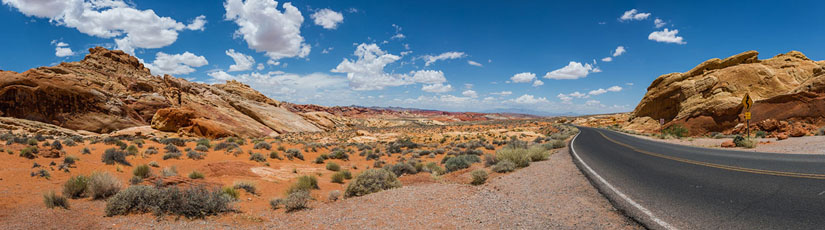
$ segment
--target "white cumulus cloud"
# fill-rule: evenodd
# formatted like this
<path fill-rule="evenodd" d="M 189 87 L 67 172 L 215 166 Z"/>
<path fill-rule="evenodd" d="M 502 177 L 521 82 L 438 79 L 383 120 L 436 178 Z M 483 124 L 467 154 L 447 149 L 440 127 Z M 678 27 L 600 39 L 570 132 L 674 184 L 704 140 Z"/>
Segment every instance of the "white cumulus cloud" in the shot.
<path fill-rule="evenodd" d="M 588 63 L 583 64 L 578 62 L 571 61 L 568 65 L 560 69 L 555 70 L 547 73 L 544 78 L 560 80 L 561 79 L 574 79 L 583 78 L 592 73 L 602 72 L 598 67 L 595 67 Z"/>
<path fill-rule="evenodd" d="M 534 73 L 526 72 L 522 72 L 524 73 L 520 73 L 513 75 L 510 79 L 511 81 L 515 83 L 528 83 L 533 81 L 536 79 L 536 75 Z"/>
<path fill-rule="evenodd" d="M 543 85 L 544 85 L 543 81 L 537 79 L 537 80 L 534 81 L 532 85 L 533 87 L 537 87 Z"/>
<path fill-rule="evenodd" d="M 255 63 L 254 57 L 238 52 L 237 53 L 234 49 L 230 49 L 224 52 L 234 60 L 235 64 L 229 66 L 229 72 L 239 71 L 243 71 L 250 70 Z"/>
<path fill-rule="evenodd" d="M 311 49 L 309 45 L 305 44 L 300 29 L 304 19 L 300 11 L 289 2 L 282 4 L 283 11 L 277 9 L 278 2 L 271 0 L 228 0 L 223 4 L 226 11 L 225 18 L 236 23 L 240 28 L 234 32 L 236 36 L 243 37 L 250 49 L 261 52 L 265 52 L 268 57 L 274 60 L 291 57 L 305 57 L 309 54 Z"/>
<path fill-rule="evenodd" d="M 443 83 L 447 81 L 442 71 L 426 70 L 418 70 L 420 71 L 415 71 L 413 74 L 412 80 L 417 83 L 432 84 L 434 84 Z"/>
<path fill-rule="evenodd" d="M 607 91 L 614 92 L 618 92 L 622 90 L 623 88 L 619 86 L 611 86 L 613 87 L 609 87 L 607 90 Z"/>
<path fill-rule="evenodd" d="M 315 24 L 321 26 L 326 29 L 336 29 L 339 24 L 343 22 L 343 15 L 330 9 L 321 9 L 310 16 L 314 21 Z"/>
<path fill-rule="evenodd" d="M 622 46 L 618 46 L 613 53 L 612 56 L 615 57 L 619 56 L 626 52 L 626 49 Z"/>
<path fill-rule="evenodd" d="M 446 52 L 435 56 L 429 55 L 422 56 L 421 58 L 426 60 L 425 65 L 426 66 L 428 66 L 437 61 L 453 59 L 457 59 L 462 58 L 467 56 L 464 52 Z"/>
<path fill-rule="evenodd" d="M 512 91 L 500 91 L 502 92 L 497 92 L 491 93 L 492 95 L 507 96 L 512 94 Z"/>
<path fill-rule="evenodd" d="M 532 104 L 545 103 L 550 102 L 544 97 L 536 97 L 532 95 L 526 94 L 525 94 L 517 98 L 505 101 L 506 103 L 525 104 Z"/>
<path fill-rule="evenodd" d="M 658 18 L 657 18 L 654 20 L 655 28 L 660 28 L 666 25 L 668 23 L 666 23 L 662 20 Z"/>
<path fill-rule="evenodd" d="M 633 9 L 632 9 L 625 12 L 624 13 L 619 19 L 622 21 L 635 20 L 643 20 L 648 18 L 651 14 L 652 13 L 641 13 L 637 11 L 639 10 Z"/>
<path fill-rule="evenodd" d="M 606 58 L 602 58 L 601 61 L 606 62 L 611 62 L 613 60 L 612 57 L 604 57 Z"/>
<path fill-rule="evenodd" d="M 462 95 L 467 97 L 476 98 L 478 97 L 478 95 L 476 91 L 472 90 L 466 90 L 462 92 Z"/>
<path fill-rule="evenodd" d="M 133 55 L 135 48 L 161 48 L 172 44 L 177 40 L 178 32 L 185 29 L 196 30 L 202 29 L 206 19 L 202 16 L 196 17 L 192 24 L 188 26 L 169 17 L 158 16 L 153 10 L 139 10 L 120 0 L 47 0 L 28 1 L 21 0 L 2 0 L 3 4 L 11 6 L 28 16 L 47 18 L 56 25 L 77 29 L 80 32 L 92 36 L 104 38 L 114 38 L 117 48 Z"/>
<path fill-rule="evenodd" d="M 677 29 L 671 30 L 670 30 L 666 28 L 661 31 L 655 31 L 650 34 L 649 33 L 648 39 L 651 40 L 658 42 L 668 43 L 683 44 L 687 44 L 685 43 L 687 42 L 683 41 L 683 37 L 677 35 L 679 31 Z"/>
<path fill-rule="evenodd" d="M 373 44 L 365 44 L 361 43 L 353 54 L 358 58 L 354 60 L 345 59 L 335 68 L 330 71 L 340 73 L 346 73 L 348 78 L 350 87 L 355 90 L 380 90 L 386 87 L 406 85 L 413 83 L 408 76 L 401 74 L 393 74 L 384 72 L 385 65 L 398 61 L 400 57 L 396 55 L 390 54 L 380 49 L 379 45 Z"/>
<path fill-rule="evenodd" d="M 173 75 L 179 75 L 188 74 L 195 71 L 194 67 L 199 67 L 209 64 L 205 57 L 196 55 L 189 52 L 185 52 L 181 54 L 168 54 L 161 52 L 157 52 L 155 60 L 151 63 L 146 63 L 145 66 L 151 70 L 153 74 L 158 75 L 168 74 Z"/>
<path fill-rule="evenodd" d="M 607 92 L 608 91 L 602 88 L 600 88 L 596 90 L 590 90 L 592 91 L 588 92 L 588 95 L 594 96 L 603 94 Z"/>
<path fill-rule="evenodd" d="M 76 54 L 71 50 L 71 49 L 67 43 L 61 42 L 53 41 L 50 43 L 55 45 L 55 54 L 57 57 L 61 57 L 72 56 Z"/>
<path fill-rule="evenodd" d="M 198 30 L 203 31 L 205 28 L 205 24 L 207 23 L 206 18 L 204 15 L 201 15 L 197 17 L 188 25 L 187 24 L 187 29 L 192 30 Z"/>
<path fill-rule="evenodd" d="M 435 93 L 443 93 L 447 92 L 452 91 L 452 86 L 448 84 L 446 85 L 445 85 L 441 83 L 438 83 L 434 84 L 430 84 L 422 86 L 421 90 L 426 92 Z"/>
<path fill-rule="evenodd" d="M 468 64 L 471 65 L 481 67 L 482 67 L 484 66 L 480 63 L 470 60 L 468 60 Z"/>

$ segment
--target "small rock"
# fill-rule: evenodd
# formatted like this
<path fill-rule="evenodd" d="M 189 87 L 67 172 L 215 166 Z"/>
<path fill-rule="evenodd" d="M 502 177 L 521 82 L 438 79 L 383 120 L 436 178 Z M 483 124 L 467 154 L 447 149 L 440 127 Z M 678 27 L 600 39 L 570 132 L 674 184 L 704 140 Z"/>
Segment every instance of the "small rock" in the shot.
<path fill-rule="evenodd" d="M 726 148 L 731 148 L 736 146 L 735 143 L 731 140 L 727 140 L 729 141 L 726 141 L 722 143 L 721 142 L 721 147 Z"/>
<path fill-rule="evenodd" d="M 788 138 L 788 135 L 783 133 L 779 134 L 776 136 L 777 140 L 784 140 Z"/>

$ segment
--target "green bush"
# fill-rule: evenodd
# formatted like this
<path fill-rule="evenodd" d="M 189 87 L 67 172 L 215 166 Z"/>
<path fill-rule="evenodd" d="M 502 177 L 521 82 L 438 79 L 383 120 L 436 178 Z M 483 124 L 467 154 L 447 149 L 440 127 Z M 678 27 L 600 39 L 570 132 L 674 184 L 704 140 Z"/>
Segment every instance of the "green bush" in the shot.
<path fill-rule="evenodd" d="M 269 143 L 263 142 L 259 142 L 253 146 L 253 149 L 262 149 L 271 150 L 271 145 Z"/>
<path fill-rule="evenodd" d="M 67 165 L 74 165 L 78 160 L 79 162 L 79 158 L 75 156 L 70 156 L 72 155 L 64 157 L 63 163 Z"/>
<path fill-rule="evenodd" d="M 548 150 L 541 146 L 537 145 L 534 145 L 527 149 L 527 154 L 529 159 L 534 162 L 537 161 L 543 161 L 548 159 L 550 154 Z"/>
<path fill-rule="evenodd" d="M 409 175 L 417 174 L 418 170 L 412 165 L 408 163 L 404 162 L 399 162 L 393 165 L 387 165 L 383 167 L 386 170 L 392 172 L 397 176 L 399 177 L 405 174 L 411 174 Z"/>
<path fill-rule="evenodd" d="M 106 216 L 123 215 L 134 213 L 143 213 L 152 212 L 157 216 L 168 214 L 181 216 L 192 219 L 215 215 L 233 210 L 230 206 L 232 199 L 219 190 L 210 190 L 203 187 L 193 187 L 181 190 L 177 187 L 160 188 L 156 187 L 136 185 L 128 188 L 112 197 L 107 201 L 105 209 Z"/>
<path fill-rule="evenodd" d="M 182 153 L 180 152 L 167 152 L 162 158 L 163 160 L 174 159 L 180 159 L 180 158 L 182 155 Z"/>
<path fill-rule="evenodd" d="M 266 157 L 259 153 L 254 153 L 250 155 L 250 160 L 258 162 L 266 162 Z"/>
<path fill-rule="evenodd" d="M 63 194 L 73 199 L 78 198 L 82 198 L 87 196 L 87 186 L 89 179 L 88 177 L 81 175 L 71 177 L 64 183 L 63 188 Z"/>
<path fill-rule="evenodd" d="M 294 157 L 295 158 L 301 159 L 299 160 L 304 160 L 304 156 L 302 154 L 300 150 L 296 149 L 289 149 L 285 151 L 287 156 L 290 160 Z"/>
<path fill-rule="evenodd" d="M 222 194 L 226 195 L 226 196 L 231 198 L 235 200 L 238 200 L 240 196 L 240 194 L 236 189 L 232 187 L 226 186 L 221 190 Z"/>
<path fill-rule="evenodd" d="M 471 172 L 472 180 L 471 184 L 476 185 L 480 185 L 485 183 L 488 177 L 488 176 L 487 172 L 482 169 L 478 169 Z"/>
<path fill-rule="evenodd" d="M 549 150 L 550 149 L 555 149 L 562 148 L 566 146 L 566 143 L 562 140 L 553 140 L 549 142 L 544 144 L 543 143 L 543 147 Z"/>
<path fill-rule="evenodd" d="M 477 163 L 481 161 L 479 157 L 475 155 L 458 155 L 460 156 L 453 157 L 448 159 L 444 164 L 448 172 L 451 172 L 470 167 L 472 163 Z"/>
<path fill-rule="evenodd" d="M 495 156 L 491 154 L 485 154 L 484 157 L 484 165 L 485 167 L 489 167 L 496 164 L 498 162 Z"/>
<path fill-rule="evenodd" d="M 341 166 L 333 162 L 330 162 L 326 164 L 326 169 L 332 171 L 336 171 L 336 172 L 341 170 Z"/>
<path fill-rule="evenodd" d="M 337 172 L 333 174 L 332 174 L 331 178 L 331 182 L 334 183 L 336 183 L 343 184 L 344 180 L 344 176 L 341 172 Z"/>
<path fill-rule="evenodd" d="M 205 177 L 203 173 L 197 171 L 193 171 L 187 176 L 191 179 L 203 179 Z"/>
<path fill-rule="evenodd" d="M 134 145 L 129 145 L 126 149 L 127 155 L 134 156 L 139 152 L 139 149 Z"/>
<path fill-rule="evenodd" d="M 118 163 L 124 165 L 131 166 L 131 165 L 126 159 L 126 152 L 113 148 L 111 148 L 106 150 L 102 156 L 102 162 L 103 162 L 108 165 L 114 165 L 112 164 Z"/>
<path fill-rule="evenodd" d="M 269 156 L 272 160 L 273 159 L 283 160 L 281 156 L 275 151 L 271 151 Z"/>
<path fill-rule="evenodd" d="M 734 138 L 734 143 L 737 147 L 752 148 L 756 147 L 757 143 L 755 140 L 750 140 L 738 135 L 735 137 Z"/>
<path fill-rule="evenodd" d="M 257 187 L 256 186 L 254 183 L 247 181 L 237 181 L 239 182 L 235 182 L 233 186 L 234 189 L 240 189 L 244 190 L 248 193 L 252 194 L 256 194 Z"/>
<path fill-rule="evenodd" d="M 516 165 L 516 167 L 524 167 L 529 166 L 530 158 L 527 149 L 519 148 L 501 148 L 496 153 L 496 157 L 499 161 L 508 160 Z"/>
<path fill-rule="evenodd" d="M 44 202 L 47 208 L 51 208 L 60 207 L 60 208 L 69 209 L 69 204 L 67 198 L 63 196 L 57 195 L 56 195 L 54 191 L 50 191 L 44 194 L 43 193 Z"/>
<path fill-rule="evenodd" d="M 197 147 L 198 146 L 203 146 L 207 148 L 211 148 L 211 144 L 209 140 L 210 139 L 202 138 L 196 142 Z"/>
<path fill-rule="evenodd" d="M 398 188 L 402 186 L 401 182 L 397 178 L 394 173 L 381 169 L 368 169 L 356 177 L 346 188 L 344 196 L 347 197 L 356 197 L 394 188 Z"/>
<path fill-rule="evenodd" d="M 143 164 L 145 165 L 140 165 L 134 168 L 133 173 L 133 175 L 142 179 L 143 179 L 147 178 L 151 176 L 151 168 L 147 165 Z"/>
<path fill-rule="evenodd" d="M 26 147 L 21 150 L 19 156 L 22 157 L 29 159 L 33 159 L 37 157 L 37 155 L 34 155 L 38 153 L 38 148 L 35 146 L 28 146 L 30 147 Z"/>
<path fill-rule="evenodd" d="M 87 190 L 90 196 L 94 199 L 104 199 L 109 197 L 119 192 L 121 188 L 122 184 L 118 179 L 107 172 L 96 172 L 91 174 L 89 178 L 88 183 Z"/>
<path fill-rule="evenodd" d="M 201 152 L 194 150 L 191 150 L 187 151 L 187 158 L 195 160 L 200 160 L 204 159 L 207 154 L 205 152 Z"/>
<path fill-rule="evenodd" d="M 759 130 L 755 132 L 755 137 L 758 138 L 764 138 L 768 135 L 767 132 L 760 130 Z"/>
<path fill-rule="evenodd" d="M 312 199 L 310 195 L 309 191 L 302 190 L 298 191 L 288 194 L 286 198 L 281 201 L 283 204 L 287 212 L 291 212 L 301 210 L 307 208 L 308 200 Z"/>
<path fill-rule="evenodd" d="M 428 162 L 428 163 L 424 165 L 423 169 L 428 172 L 432 173 L 436 175 L 441 175 L 445 173 L 445 169 L 439 166 L 437 163 L 433 162 Z"/>
<path fill-rule="evenodd" d="M 685 137 L 689 134 L 689 130 L 683 126 L 679 124 L 674 124 L 664 129 L 663 132 L 664 134 L 669 135 L 680 138 Z"/>
<path fill-rule="evenodd" d="M 507 159 L 505 159 L 500 161 L 490 169 L 494 172 L 501 173 L 510 172 L 514 171 L 516 167 L 515 163 Z"/>
<path fill-rule="evenodd" d="M 298 191 L 309 191 L 313 189 L 321 189 L 318 185 L 317 178 L 313 176 L 306 175 L 304 176 L 300 176 L 296 182 L 288 188 L 287 193 L 287 195 Z"/>

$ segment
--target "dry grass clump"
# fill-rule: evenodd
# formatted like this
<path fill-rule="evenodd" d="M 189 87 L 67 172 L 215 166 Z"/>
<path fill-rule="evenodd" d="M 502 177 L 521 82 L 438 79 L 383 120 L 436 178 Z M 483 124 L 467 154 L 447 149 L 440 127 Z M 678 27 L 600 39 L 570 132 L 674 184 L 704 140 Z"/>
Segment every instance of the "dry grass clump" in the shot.
<path fill-rule="evenodd" d="M 363 172 L 354 179 L 347 187 L 344 193 L 344 197 L 354 197 L 361 196 L 389 189 L 402 187 L 402 185 L 394 173 L 381 169 L 370 169 Z"/>
<path fill-rule="evenodd" d="M 87 190 L 90 196 L 94 199 L 104 199 L 116 194 L 121 190 L 122 185 L 120 181 L 114 176 L 107 172 L 96 172 L 91 174 L 89 178 L 87 186 Z"/>

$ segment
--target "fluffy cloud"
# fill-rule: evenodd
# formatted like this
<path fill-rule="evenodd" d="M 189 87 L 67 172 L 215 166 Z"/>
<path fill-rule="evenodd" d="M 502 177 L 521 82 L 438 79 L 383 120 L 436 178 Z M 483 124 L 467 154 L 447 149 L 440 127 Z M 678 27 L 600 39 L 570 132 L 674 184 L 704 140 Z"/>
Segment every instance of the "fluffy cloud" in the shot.
<path fill-rule="evenodd" d="M 618 46 L 613 53 L 612 56 L 615 57 L 619 56 L 626 52 L 626 49 L 622 46 Z"/>
<path fill-rule="evenodd" d="M 533 81 L 536 79 L 536 75 L 534 73 L 526 72 L 522 72 L 524 73 L 520 73 L 513 75 L 510 79 L 511 81 L 515 83 L 528 83 Z"/>
<path fill-rule="evenodd" d="M 583 98 L 587 96 L 583 93 L 581 93 L 577 91 L 576 91 L 573 93 L 569 94 L 570 96 L 578 98 Z"/>
<path fill-rule="evenodd" d="M 651 14 L 649 13 L 639 13 L 636 9 L 632 9 L 625 12 L 624 13 L 619 19 L 622 21 L 635 20 L 643 20 L 648 18 Z"/>
<path fill-rule="evenodd" d="M 602 88 L 600 88 L 596 90 L 590 90 L 592 91 L 588 92 L 588 95 L 594 96 L 603 94 L 607 92 L 608 91 Z"/>
<path fill-rule="evenodd" d="M 71 49 L 67 43 L 61 42 L 52 41 L 51 44 L 55 45 L 55 54 L 57 57 L 61 57 L 72 56 L 76 54 L 71 50 Z"/>
<path fill-rule="evenodd" d="M 395 24 L 392 24 L 392 25 L 395 29 L 396 34 L 392 36 L 391 39 L 396 39 L 400 40 L 405 38 L 406 37 L 405 35 L 401 33 L 402 29 L 401 27 Z"/>
<path fill-rule="evenodd" d="M 80 32 L 89 35 L 104 38 L 114 38 L 118 49 L 134 55 L 134 48 L 161 48 L 172 44 L 177 40 L 178 32 L 185 29 L 198 30 L 202 29 L 205 22 L 205 16 L 198 16 L 189 27 L 169 17 L 160 17 L 152 10 L 138 10 L 119 0 L 99 0 L 95 1 L 77 0 L 45 0 L 35 1 L 13 0 L 2 0 L 3 4 L 11 6 L 28 16 L 46 18 L 58 25 L 76 29 Z"/>
<path fill-rule="evenodd" d="M 583 64 L 578 62 L 571 61 L 568 65 L 560 69 L 555 70 L 547 73 L 544 78 L 561 80 L 559 79 L 574 79 L 583 78 L 587 76 L 588 74 L 602 72 L 598 67 L 595 67 L 588 63 Z"/>
<path fill-rule="evenodd" d="M 201 16 L 196 17 L 190 24 L 185 27 L 190 30 L 198 30 L 202 31 L 205 30 L 205 25 L 207 22 L 204 15 L 199 15 Z"/>
<path fill-rule="evenodd" d="M 309 16 L 313 19 L 315 24 L 323 27 L 323 28 L 332 30 L 337 28 L 338 24 L 340 24 L 344 19 L 342 14 L 334 11 L 330 9 L 322 9 Z"/>
<path fill-rule="evenodd" d="M 185 52 L 181 54 L 174 54 L 172 55 L 157 51 L 155 60 L 151 63 L 146 63 L 145 66 L 151 70 L 153 74 L 158 75 L 168 74 L 173 75 L 177 75 L 188 74 L 195 71 L 194 67 L 199 67 L 209 64 L 205 57 L 196 55 L 189 52 Z"/>
<path fill-rule="evenodd" d="M 532 104 L 545 103 L 550 102 L 544 97 L 536 97 L 532 95 L 526 94 L 523 95 L 515 99 L 511 99 L 504 102 L 506 103 L 525 104 Z"/>
<path fill-rule="evenodd" d="M 224 52 L 234 60 L 235 64 L 229 66 L 229 72 L 238 71 L 243 71 L 250 70 L 255 63 L 254 57 L 238 52 L 237 53 L 234 49 L 230 49 Z"/>
<path fill-rule="evenodd" d="M 416 82 L 417 83 L 432 84 L 436 84 L 443 83 L 447 81 L 442 71 L 426 70 L 421 70 L 413 73 L 412 81 Z"/>
<path fill-rule="evenodd" d="M 470 60 L 468 60 L 468 64 L 471 65 L 481 67 L 482 67 L 484 66 L 480 63 Z"/>
<path fill-rule="evenodd" d="M 611 62 L 613 60 L 612 57 L 604 57 L 606 58 L 602 58 L 601 61 L 606 62 Z"/>
<path fill-rule="evenodd" d="M 685 43 L 687 42 L 683 41 L 683 37 L 677 35 L 679 31 L 676 29 L 672 30 L 668 30 L 666 27 L 664 30 L 660 31 L 655 31 L 650 34 L 649 33 L 648 39 L 651 40 L 658 42 L 668 43 L 683 44 L 687 44 Z"/>
<path fill-rule="evenodd" d="M 512 91 L 500 91 L 502 92 L 497 92 L 491 93 L 492 95 L 507 96 L 512 94 Z"/>
<path fill-rule="evenodd" d="M 660 28 L 666 25 L 668 23 L 666 23 L 662 20 L 658 18 L 657 18 L 654 20 L 655 28 Z"/>
<path fill-rule="evenodd" d="M 425 65 L 426 66 L 428 66 L 437 61 L 453 59 L 456 59 L 466 57 L 466 54 L 462 52 L 446 52 L 436 56 L 428 55 L 422 56 L 421 58 L 426 60 Z"/>
<path fill-rule="evenodd" d="M 618 92 L 622 90 L 623 88 L 619 86 L 611 86 L 613 87 L 609 87 L 607 90 L 607 91 L 614 92 Z"/>
<path fill-rule="evenodd" d="M 478 96 L 477 92 L 473 90 L 466 90 L 462 92 L 462 95 L 468 97 L 473 98 L 477 98 Z"/>
<path fill-rule="evenodd" d="M 406 75 L 400 74 L 392 74 L 384 72 L 384 68 L 388 64 L 398 61 L 401 58 L 397 55 L 389 54 L 382 50 L 375 44 L 360 44 L 354 53 L 357 59 L 353 61 L 345 58 L 336 68 L 331 70 L 332 72 L 343 73 L 347 73 L 350 87 L 356 90 L 380 90 L 386 87 L 406 85 L 414 83 Z"/>
<path fill-rule="evenodd" d="M 282 4 L 283 12 L 277 9 L 278 3 L 273 0 L 227 0 L 224 4 L 226 11 L 225 18 L 234 22 L 240 27 L 235 32 L 235 36 L 243 37 L 249 48 L 261 52 L 265 52 L 267 56 L 274 60 L 290 57 L 306 57 L 310 52 L 310 46 L 304 43 L 304 39 L 299 32 L 304 19 L 300 11 L 289 2 Z"/>
<path fill-rule="evenodd" d="M 534 81 L 532 85 L 533 87 L 537 87 L 542 85 L 544 84 L 543 81 L 537 79 L 537 80 Z"/>
<path fill-rule="evenodd" d="M 422 86 L 421 90 L 426 92 L 435 93 L 443 93 L 447 92 L 452 91 L 452 87 L 449 84 L 445 85 L 441 83 L 436 83 L 438 84 L 430 84 Z"/>

